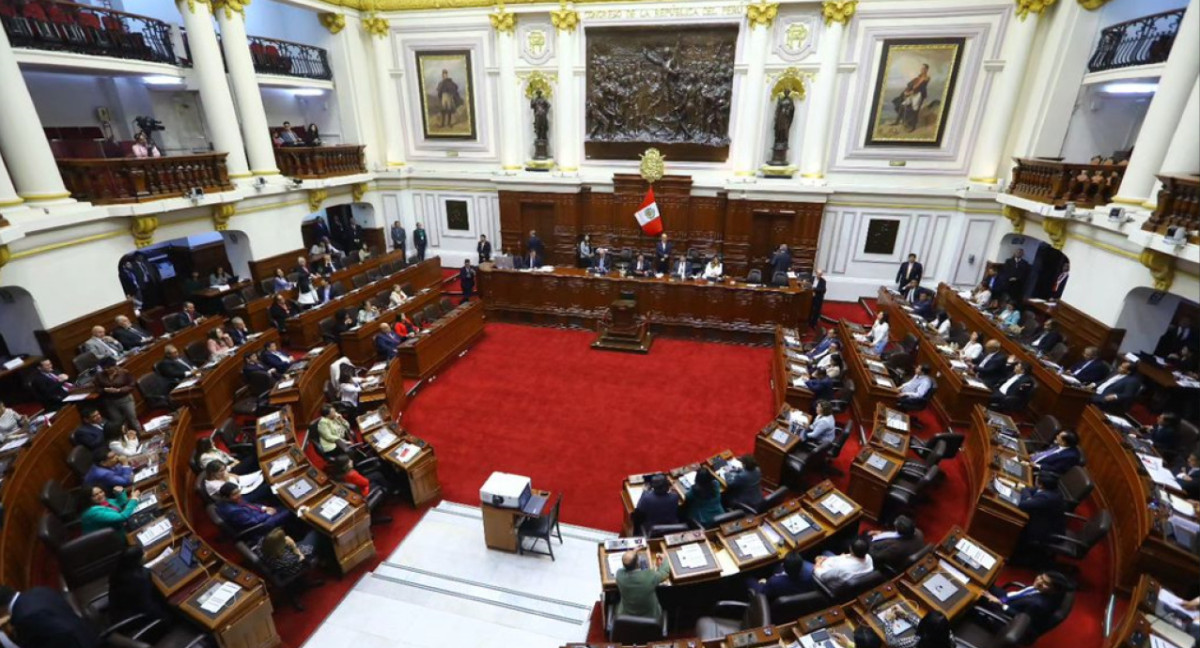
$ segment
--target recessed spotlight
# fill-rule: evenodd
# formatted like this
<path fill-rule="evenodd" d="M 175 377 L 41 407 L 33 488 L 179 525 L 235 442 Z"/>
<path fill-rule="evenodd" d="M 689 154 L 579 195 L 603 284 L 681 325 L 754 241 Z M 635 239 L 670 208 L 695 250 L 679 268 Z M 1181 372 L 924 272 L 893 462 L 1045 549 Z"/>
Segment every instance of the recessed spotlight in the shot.
<path fill-rule="evenodd" d="M 142 78 L 143 82 L 148 85 L 179 85 L 183 83 L 183 79 L 178 77 L 159 75 L 155 75 L 151 76 L 146 76 Z"/>
<path fill-rule="evenodd" d="M 320 96 L 326 92 L 321 89 L 311 88 L 299 88 L 291 90 L 295 96 Z"/>
<path fill-rule="evenodd" d="M 1155 94 L 1158 84 L 1147 82 L 1115 82 L 1106 84 L 1101 87 L 1101 92 L 1108 94 L 1136 95 L 1143 94 Z"/>

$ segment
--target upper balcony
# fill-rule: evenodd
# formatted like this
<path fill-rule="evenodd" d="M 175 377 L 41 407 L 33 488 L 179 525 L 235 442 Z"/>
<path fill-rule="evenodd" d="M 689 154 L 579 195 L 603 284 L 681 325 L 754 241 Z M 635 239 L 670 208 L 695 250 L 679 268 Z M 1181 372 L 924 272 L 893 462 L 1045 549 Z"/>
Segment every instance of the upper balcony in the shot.
<path fill-rule="evenodd" d="M 1031 200 L 1057 206 L 1072 202 L 1082 208 L 1091 208 L 1109 203 L 1120 187 L 1125 169 L 1124 164 L 1084 163 L 1068 163 L 1060 160 L 1017 158 L 1008 193 Z"/>
<path fill-rule="evenodd" d="M 1169 227 L 1182 226 L 1188 233 L 1188 243 L 1200 244 L 1200 176 L 1191 175 L 1187 176 L 1163 175 L 1158 177 L 1163 184 L 1159 193 L 1155 210 L 1149 219 L 1143 225 L 1141 229 L 1159 234 L 1166 235 Z"/>
<path fill-rule="evenodd" d="M 69 157 L 56 159 L 65 185 L 74 199 L 100 205 L 137 203 L 181 197 L 198 188 L 207 193 L 233 190 L 226 166 L 226 153 L 207 153 L 153 157 L 103 157 L 104 151 L 90 153 L 96 157 Z M 76 151 L 77 156 L 88 152 Z"/>
<path fill-rule="evenodd" d="M 149 17 L 92 6 L 54 0 L 32 0 L 25 2 L 14 0 L 0 0 L 0 19 L 13 47 L 70 52 L 79 54 L 138 60 L 176 65 L 180 63 L 172 44 L 170 24 Z"/>
<path fill-rule="evenodd" d="M 1170 52 L 1184 13 L 1183 8 L 1139 18 L 1110 26 L 1102 30 L 1097 46 L 1088 64 L 1089 72 L 1095 73 L 1130 67 L 1165 63 Z"/>

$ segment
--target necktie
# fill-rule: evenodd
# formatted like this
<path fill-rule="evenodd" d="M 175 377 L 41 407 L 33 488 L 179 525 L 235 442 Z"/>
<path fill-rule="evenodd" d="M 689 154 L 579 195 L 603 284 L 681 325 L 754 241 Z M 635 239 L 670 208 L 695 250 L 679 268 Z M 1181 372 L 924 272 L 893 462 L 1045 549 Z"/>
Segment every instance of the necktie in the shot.
<path fill-rule="evenodd" d="M 906 279 L 907 278 L 911 278 L 913 267 L 914 266 L 910 263 L 905 265 L 907 265 Z"/>

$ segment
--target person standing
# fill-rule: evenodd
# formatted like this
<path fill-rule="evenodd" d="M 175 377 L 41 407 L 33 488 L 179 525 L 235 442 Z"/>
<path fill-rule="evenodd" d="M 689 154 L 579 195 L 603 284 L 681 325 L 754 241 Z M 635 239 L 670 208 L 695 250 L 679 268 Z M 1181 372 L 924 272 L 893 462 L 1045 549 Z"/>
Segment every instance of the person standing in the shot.
<path fill-rule="evenodd" d="M 810 328 L 817 326 L 820 321 L 823 304 L 827 287 L 826 281 L 822 270 L 818 269 L 815 272 L 812 284 L 813 296 L 811 304 L 809 323 Z"/>
<path fill-rule="evenodd" d="M 96 631 L 76 613 L 63 595 L 54 589 L 47 587 L 36 587 L 20 592 L 6 585 L 0 585 L 0 612 L 7 612 L 14 639 L 21 647 L 54 648 L 92 648 L 101 645 Z"/>
<path fill-rule="evenodd" d="M 492 245 L 485 235 L 481 235 L 477 247 L 478 263 L 480 264 L 491 261 L 492 253 Z"/>
<path fill-rule="evenodd" d="M 914 253 L 909 253 L 907 262 L 901 264 L 896 276 L 896 280 L 897 288 L 902 288 L 915 281 L 919 285 L 923 275 L 923 265 L 917 261 L 918 256 Z"/>
<path fill-rule="evenodd" d="M 1005 261 L 1002 274 L 1005 279 L 1002 283 L 1004 291 L 1012 302 L 1019 303 L 1023 300 L 1025 289 L 1031 270 L 1031 264 L 1024 259 L 1024 252 L 1023 248 L 1017 248 L 1009 259 Z"/>
<path fill-rule="evenodd" d="M 657 242 L 655 251 L 657 268 L 658 274 L 666 274 L 673 247 L 667 234 L 661 234 L 659 242 Z"/>
<path fill-rule="evenodd" d="M 771 281 L 774 281 L 774 277 L 776 273 L 783 273 L 785 274 L 791 270 L 793 260 L 787 244 L 781 244 L 777 250 L 772 256 L 770 261 Z"/>
<path fill-rule="evenodd" d="M 421 223 L 417 223 L 413 233 L 414 242 L 417 252 L 417 260 L 420 262 L 425 260 L 426 249 L 428 242 L 427 234 Z"/>
<path fill-rule="evenodd" d="M 460 272 L 459 278 L 463 293 L 463 303 L 468 302 L 473 294 L 475 282 L 476 272 L 475 268 L 471 264 L 469 259 L 464 259 L 463 266 Z"/>
<path fill-rule="evenodd" d="M 1053 301 L 1061 298 L 1070 275 L 1070 262 L 1064 262 L 1062 269 L 1052 285 L 1050 297 Z"/>
<path fill-rule="evenodd" d="M 526 247 L 527 252 L 531 255 L 535 252 L 538 259 L 542 260 L 546 258 L 544 244 L 537 234 L 536 230 L 530 230 L 529 237 Z"/>
<path fill-rule="evenodd" d="M 390 231 L 390 236 L 392 240 L 394 250 L 401 252 L 401 258 L 407 260 L 406 247 L 406 232 L 400 221 L 396 220 L 393 224 Z"/>
<path fill-rule="evenodd" d="M 135 402 L 132 393 L 135 385 L 135 381 L 131 374 L 110 358 L 106 358 L 101 363 L 102 371 L 96 377 L 96 385 L 107 413 L 107 418 L 112 421 L 123 422 L 130 427 L 135 429 L 141 434 L 143 429 L 137 415 Z"/>

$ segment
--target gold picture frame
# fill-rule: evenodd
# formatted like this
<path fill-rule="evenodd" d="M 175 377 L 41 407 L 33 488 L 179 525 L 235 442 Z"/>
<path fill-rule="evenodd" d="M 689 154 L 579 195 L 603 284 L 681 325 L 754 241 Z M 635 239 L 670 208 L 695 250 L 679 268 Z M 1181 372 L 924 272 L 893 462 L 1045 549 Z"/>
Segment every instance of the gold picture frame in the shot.
<path fill-rule="evenodd" d="M 884 40 L 872 100 L 870 118 L 865 146 L 912 147 L 940 147 L 945 133 L 966 39 L 962 37 Z"/>
<path fill-rule="evenodd" d="M 471 52 L 467 50 L 433 50 L 415 52 L 419 78 L 423 134 L 426 139 L 448 139 L 473 140 L 477 138 Z"/>

